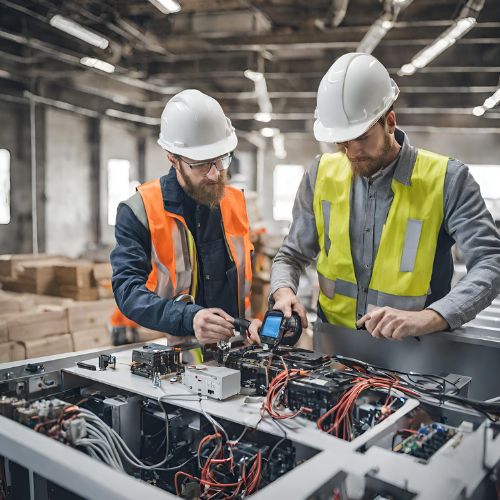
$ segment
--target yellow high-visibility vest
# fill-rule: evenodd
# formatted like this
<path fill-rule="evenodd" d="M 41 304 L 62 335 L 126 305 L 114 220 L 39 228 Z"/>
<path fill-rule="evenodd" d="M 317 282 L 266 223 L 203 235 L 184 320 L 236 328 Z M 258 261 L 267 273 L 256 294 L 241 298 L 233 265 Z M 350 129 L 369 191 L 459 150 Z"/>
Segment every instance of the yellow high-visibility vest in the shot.
<path fill-rule="evenodd" d="M 423 310 L 429 291 L 438 237 L 444 214 L 443 199 L 444 181 L 449 158 L 419 149 L 409 187 L 392 178 L 392 187 L 394 196 L 382 234 L 374 264 L 368 292 L 368 310 L 374 307 L 387 306 L 405 310 Z M 313 204 L 320 249 L 317 265 L 320 288 L 319 304 L 329 323 L 355 328 L 358 291 L 351 251 L 350 234 L 350 207 L 352 172 L 350 163 L 345 153 L 323 154 L 319 164 Z"/>

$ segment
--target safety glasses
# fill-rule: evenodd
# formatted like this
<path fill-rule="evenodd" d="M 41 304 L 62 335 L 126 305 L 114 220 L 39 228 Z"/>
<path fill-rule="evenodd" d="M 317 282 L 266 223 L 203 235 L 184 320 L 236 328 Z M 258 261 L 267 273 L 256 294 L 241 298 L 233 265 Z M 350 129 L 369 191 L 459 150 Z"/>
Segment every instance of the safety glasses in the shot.
<path fill-rule="evenodd" d="M 209 161 L 205 161 L 197 162 L 190 163 L 180 156 L 176 156 L 178 160 L 183 162 L 189 166 L 193 170 L 205 176 L 209 173 L 213 165 L 218 171 L 227 170 L 232 162 L 233 156 L 232 152 L 217 158 Z"/>

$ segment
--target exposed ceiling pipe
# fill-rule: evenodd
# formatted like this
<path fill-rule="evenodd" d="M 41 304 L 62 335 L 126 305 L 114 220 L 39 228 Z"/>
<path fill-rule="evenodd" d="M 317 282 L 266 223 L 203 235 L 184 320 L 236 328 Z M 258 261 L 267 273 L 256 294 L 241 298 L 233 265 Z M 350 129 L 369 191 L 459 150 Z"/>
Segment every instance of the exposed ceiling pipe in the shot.
<path fill-rule="evenodd" d="M 385 0 L 384 5 L 384 12 L 373 24 L 369 29 L 360 42 L 356 50 L 360 52 L 371 54 L 385 36 L 389 30 L 393 28 L 399 13 L 410 5 L 413 0 Z"/>
<path fill-rule="evenodd" d="M 322 19 L 315 19 L 315 26 L 324 32 L 328 28 L 335 28 L 339 26 L 343 20 L 346 14 L 349 3 L 349 0 L 333 0 L 331 5 L 326 16 L 326 20 Z"/>
<path fill-rule="evenodd" d="M 17 103 L 28 104 L 34 103 L 41 104 L 65 111 L 67 111 L 91 118 L 101 118 L 102 114 L 94 110 L 71 104 L 67 102 L 38 95 L 25 91 L 22 96 L 17 96 L 6 94 L 0 94 L 0 100 Z M 129 122 L 140 123 L 151 126 L 157 126 L 159 123 L 159 118 L 146 117 L 113 109 L 107 109 L 105 115 L 116 119 Z"/>
<path fill-rule="evenodd" d="M 483 8 L 485 0 L 467 0 L 466 4 L 461 10 L 453 25 L 443 32 L 430 44 L 416 54 L 409 63 L 403 65 L 397 73 L 401 76 L 408 76 L 423 68 L 454 44 L 459 39 L 469 32 L 477 24 L 477 17 Z"/>
<path fill-rule="evenodd" d="M 82 67 L 80 60 L 81 56 L 73 54 L 63 51 L 57 47 L 37 39 L 31 37 L 29 38 L 8 32 L 4 30 L 0 30 L 0 37 L 34 49 L 39 50 L 47 54 L 56 59 L 78 67 Z M 136 78 L 125 75 L 115 74 L 98 73 L 100 74 L 134 87 L 162 94 L 170 94 L 173 87 L 166 87 L 146 82 Z M 116 71 L 126 72 L 125 68 L 121 67 L 116 67 Z"/>

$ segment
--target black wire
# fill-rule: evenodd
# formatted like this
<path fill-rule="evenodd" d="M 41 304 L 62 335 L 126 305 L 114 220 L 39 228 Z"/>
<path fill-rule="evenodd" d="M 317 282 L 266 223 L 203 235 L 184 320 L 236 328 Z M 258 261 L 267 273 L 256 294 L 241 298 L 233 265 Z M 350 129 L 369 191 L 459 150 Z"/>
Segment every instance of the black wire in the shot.
<path fill-rule="evenodd" d="M 374 370 L 386 376 L 387 372 L 402 375 L 409 379 L 402 381 L 410 388 L 432 397 L 436 398 L 442 403 L 446 401 L 452 401 L 459 405 L 473 409 L 484 415 L 491 421 L 497 421 L 500 417 L 500 403 L 490 403 L 482 401 L 473 400 L 458 396 L 457 394 L 450 394 L 445 392 L 446 384 L 454 385 L 456 393 L 459 389 L 456 383 L 448 381 L 443 377 L 438 375 L 424 374 L 416 372 L 409 373 L 399 370 L 384 368 L 355 359 L 335 354 L 332 358 L 353 369 L 357 364 L 368 370 Z M 442 381 L 441 390 L 430 389 L 422 387 L 411 378 L 418 377 L 430 380 L 436 384 L 438 379 Z M 367 374 L 360 373 L 360 376 L 367 378 Z M 491 417 L 492 414 L 497 415 L 497 419 Z"/>
<path fill-rule="evenodd" d="M 165 449 L 165 457 L 169 456 L 170 449 L 169 428 L 170 424 L 167 410 L 166 409 L 163 405 L 163 403 L 160 398 L 158 402 L 165 416 L 165 440 L 166 444 Z"/>
<path fill-rule="evenodd" d="M 454 386 L 456 392 L 460 392 L 456 382 L 452 382 L 441 376 L 432 374 L 427 374 L 416 372 L 407 372 L 395 369 L 385 368 L 367 363 L 353 358 L 346 357 L 339 355 L 334 355 L 332 358 L 349 367 L 355 370 L 355 366 L 359 365 L 368 370 L 368 373 L 363 373 L 359 372 L 359 376 L 366 378 L 370 377 L 370 370 L 372 370 L 371 375 L 373 375 L 373 370 L 383 376 L 388 376 L 389 373 L 393 373 L 407 377 L 409 380 L 403 380 L 409 387 L 424 393 L 436 396 L 436 391 L 434 390 L 423 387 L 412 379 L 412 377 L 419 377 L 432 382 L 435 384 L 439 384 L 439 380 L 441 381 L 442 393 L 444 393 L 446 388 L 446 383 Z"/>
<path fill-rule="evenodd" d="M 266 459 L 265 457 L 264 459 L 266 462 L 265 470 L 267 475 L 267 473 L 270 462 L 272 456 L 276 450 L 282 443 L 288 439 L 286 429 L 277 421 L 273 419 L 269 420 L 276 425 L 283 433 L 283 438 L 282 438 L 278 441 L 277 442 L 270 451 Z"/>

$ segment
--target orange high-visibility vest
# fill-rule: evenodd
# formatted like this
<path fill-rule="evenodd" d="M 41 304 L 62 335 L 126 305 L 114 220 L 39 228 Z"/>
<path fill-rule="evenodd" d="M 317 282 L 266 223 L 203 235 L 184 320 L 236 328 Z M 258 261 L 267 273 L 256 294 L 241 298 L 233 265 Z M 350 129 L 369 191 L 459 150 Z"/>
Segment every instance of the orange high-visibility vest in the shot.
<path fill-rule="evenodd" d="M 145 286 L 163 298 L 171 299 L 183 294 L 189 294 L 195 297 L 198 279 L 198 268 L 196 250 L 193 237 L 183 217 L 165 210 L 161 188 L 160 180 L 156 179 L 139 186 L 138 190 L 144 204 L 151 237 L 151 260 L 152 268 Z M 220 203 L 224 237 L 230 258 L 236 266 L 238 282 L 238 314 L 242 317 L 250 314 L 250 296 L 252 276 L 251 257 L 253 246 L 250 240 L 249 224 L 244 196 L 240 190 L 226 185 L 224 196 Z"/>
<path fill-rule="evenodd" d="M 134 322 L 125 317 L 125 315 L 121 312 L 117 306 L 116 306 L 112 315 L 110 321 L 112 327 L 125 327 L 136 328 L 139 326 Z"/>

